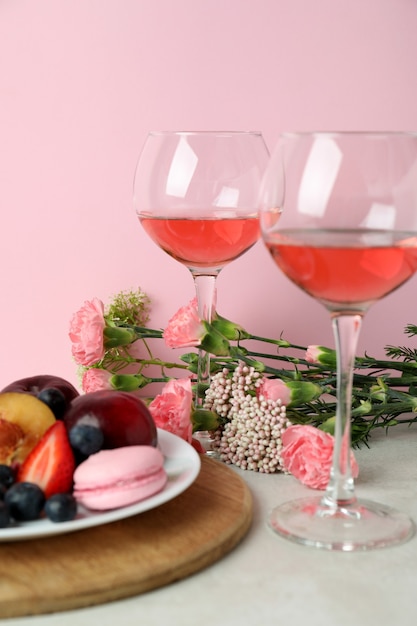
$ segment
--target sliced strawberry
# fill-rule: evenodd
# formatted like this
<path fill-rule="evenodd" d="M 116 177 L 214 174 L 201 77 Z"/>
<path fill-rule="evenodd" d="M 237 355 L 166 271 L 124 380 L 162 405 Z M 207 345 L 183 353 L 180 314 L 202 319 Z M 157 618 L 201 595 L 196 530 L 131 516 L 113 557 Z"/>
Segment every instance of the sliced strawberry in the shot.
<path fill-rule="evenodd" d="M 17 472 L 17 482 L 29 482 L 37 484 L 44 492 L 46 499 L 56 493 L 61 493 L 71 491 L 73 483 L 73 475 L 75 467 L 74 456 L 70 445 L 66 428 L 62 421 L 56 421 L 45 433 L 27 457 Z"/>

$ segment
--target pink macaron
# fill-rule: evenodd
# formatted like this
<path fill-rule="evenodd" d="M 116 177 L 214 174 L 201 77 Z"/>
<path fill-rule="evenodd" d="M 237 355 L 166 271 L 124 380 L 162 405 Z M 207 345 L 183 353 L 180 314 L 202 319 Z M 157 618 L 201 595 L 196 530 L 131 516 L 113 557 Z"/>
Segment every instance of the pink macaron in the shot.
<path fill-rule="evenodd" d="M 117 508 L 136 503 L 157 493 L 163 489 L 167 481 L 167 475 L 163 465 L 164 459 L 162 453 L 155 447 L 142 445 L 138 445 L 99 451 L 99 452 L 90 456 L 77 467 L 74 473 L 74 496 L 78 502 L 90 509 L 103 511 Z"/>

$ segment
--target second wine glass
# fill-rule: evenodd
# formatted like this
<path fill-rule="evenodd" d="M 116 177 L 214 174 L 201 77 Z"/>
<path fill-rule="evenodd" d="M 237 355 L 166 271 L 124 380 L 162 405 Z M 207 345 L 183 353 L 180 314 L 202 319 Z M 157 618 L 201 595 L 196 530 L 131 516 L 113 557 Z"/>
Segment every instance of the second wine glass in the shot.
<path fill-rule="evenodd" d="M 353 370 L 357 343 L 363 317 L 372 305 L 402 285 L 417 271 L 417 135 L 412 133 L 287 133 L 282 135 L 271 158 L 264 184 L 264 205 L 261 211 L 262 237 L 277 266 L 300 288 L 325 306 L 331 317 L 337 352 L 337 403 L 333 465 L 327 490 L 323 496 L 313 496 L 284 503 L 273 510 L 269 523 L 276 532 L 299 543 L 327 549 L 350 551 L 381 547 L 408 540 L 414 532 L 414 524 L 408 516 L 387 506 L 356 498 L 350 461 L 350 430 Z"/>
<path fill-rule="evenodd" d="M 270 155 L 260 132 L 223 131 L 177 132 L 149 132 L 137 165 L 134 184 L 134 200 L 136 213 L 145 231 L 158 246 L 173 258 L 187 267 L 192 275 L 195 285 L 199 317 L 210 322 L 214 306 L 216 278 L 221 270 L 252 247 L 260 235 L 258 211 L 260 185 Z M 204 392 L 210 381 L 210 359 L 208 353 L 199 351 L 195 405 L 199 408 L 203 408 Z M 205 448 L 210 452 L 211 440 L 207 433 L 199 436 Z"/>

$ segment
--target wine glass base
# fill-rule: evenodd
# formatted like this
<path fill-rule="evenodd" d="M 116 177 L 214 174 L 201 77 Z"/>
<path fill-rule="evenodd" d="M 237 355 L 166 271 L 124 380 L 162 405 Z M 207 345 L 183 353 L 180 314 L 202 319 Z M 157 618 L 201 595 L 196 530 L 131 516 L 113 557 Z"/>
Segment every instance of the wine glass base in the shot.
<path fill-rule="evenodd" d="M 405 514 L 381 504 L 365 500 L 358 499 L 346 506 L 332 507 L 325 503 L 322 496 L 316 496 L 289 501 L 273 509 L 270 515 L 269 524 L 273 531 L 294 542 L 309 546 L 330 550 L 349 551 L 361 551 L 391 546 L 407 541 L 414 535 L 415 529 L 413 521 Z"/>
<path fill-rule="evenodd" d="M 207 456 L 211 458 L 218 459 L 220 458 L 218 451 L 214 446 L 214 440 L 210 431 L 198 431 L 193 434 L 193 436 L 203 448 Z"/>

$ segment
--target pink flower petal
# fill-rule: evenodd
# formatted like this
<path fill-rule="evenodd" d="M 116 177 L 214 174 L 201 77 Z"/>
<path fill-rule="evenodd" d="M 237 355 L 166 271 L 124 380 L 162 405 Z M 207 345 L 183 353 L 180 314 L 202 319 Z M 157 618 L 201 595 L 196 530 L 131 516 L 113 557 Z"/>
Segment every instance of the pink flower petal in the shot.
<path fill-rule="evenodd" d="M 187 306 L 181 307 L 173 317 L 169 321 L 163 335 L 166 345 L 171 348 L 195 347 L 199 345 L 201 339 L 204 334 L 205 330 L 198 315 L 197 310 L 196 299 L 193 299 Z"/>
<path fill-rule="evenodd" d="M 157 427 L 168 431 L 178 436 L 191 443 L 192 439 L 192 433 L 191 412 L 192 400 L 191 381 L 188 377 L 187 379 L 172 379 L 165 385 L 162 391 L 149 405 L 149 409 Z"/>
<path fill-rule="evenodd" d="M 104 312 L 104 306 L 101 300 L 95 298 L 91 301 L 86 301 L 81 309 L 74 314 L 70 322 L 69 336 L 72 343 L 72 354 L 77 364 L 87 366 L 92 365 L 100 361 L 104 355 L 104 343 L 103 332 L 105 327 Z"/>
<path fill-rule="evenodd" d="M 323 489 L 327 487 L 330 475 L 334 445 L 334 439 L 332 435 L 310 425 L 292 425 L 287 428 L 282 435 L 283 447 L 281 453 L 282 461 L 285 469 L 304 484 L 309 487 L 316 489 Z M 351 450 L 351 471 L 354 478 L 358 477 L 359 469 L 355 458 Z"/>

